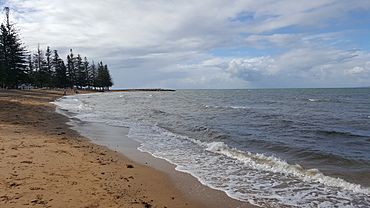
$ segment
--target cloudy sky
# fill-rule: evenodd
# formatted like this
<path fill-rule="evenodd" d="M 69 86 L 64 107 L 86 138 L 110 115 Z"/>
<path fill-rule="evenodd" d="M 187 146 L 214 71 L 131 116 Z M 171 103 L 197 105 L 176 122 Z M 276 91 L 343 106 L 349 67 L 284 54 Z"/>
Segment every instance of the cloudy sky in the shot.
<path fill-rule="evenodd" d="M 12 19 L 20 30 L 24 41 L 30 50 L 34 50 L 39 42 L 43 48 L 48 45 L 65 55 L 70 47 L 76 52 L 95 60 L 101 60 L 109 65 L 115 84 L 115 88 L 154 87 L 173 88 L 245 88 L 298 87 L 349 87 L 370 86 L 370 0 L 353 0 L 349 1 L 335 0 L 195 0 L 33 0 L 0 0 L 1 6 L 9 6 L 12 11 Z"/>

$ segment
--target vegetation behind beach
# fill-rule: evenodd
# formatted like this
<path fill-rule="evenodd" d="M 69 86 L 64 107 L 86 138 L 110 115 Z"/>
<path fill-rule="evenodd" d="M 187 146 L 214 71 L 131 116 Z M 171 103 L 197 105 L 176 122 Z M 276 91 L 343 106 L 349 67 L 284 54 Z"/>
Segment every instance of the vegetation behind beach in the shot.
<path fill-rule="evenodd" d="M 21 39 L 20 33 L 15 24 L 10 22 L 9 17 L 10 9 L 6 6 L 4 10 L 6 15 L 4 21 L 0 27 L 0 88 L 41 88 L 45 87 L 52 88 L 80 88 L 102 90 L 109 89 L 113 84 L 111 76 L 107 65 L 100 61 L 96 65 L 94 61 L 89 61 L 88 57 L 82 57 L 80 54 L 74 55 L 72 48 L 65 61 L 60 57 L 57 50 L 52 50 L 48 45 L 45 52 L 38 47 L 35 53 L 28 51 Z"/>

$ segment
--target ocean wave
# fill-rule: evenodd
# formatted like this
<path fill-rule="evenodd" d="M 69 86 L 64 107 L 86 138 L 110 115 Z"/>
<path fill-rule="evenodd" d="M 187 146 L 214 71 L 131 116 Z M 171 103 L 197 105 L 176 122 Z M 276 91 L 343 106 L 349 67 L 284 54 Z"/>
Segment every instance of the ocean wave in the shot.
<path fill-rule="evenodd" d="M 156 126 L 150 127 L 141 127 L 138 125 L 134 129 L 130 128 L 129 136 L 132 138 L 137 138 L 141 145 L 138 149 L 176 165 L 176 170 L 188 173 L 194 176 L 203 184 L 215 189 L 223 191 L 233 198 L 243 201 L 247 201 L 253 204 L 264 207 L 284 207 L 288 206 L 311 207 L 359 207 L 370 204 L 369 197 L 370 190 L 359 185 L 348 182 L 342 179 L 326 176 L 316 169 L 310 169 L 306 170 L 299 165 L 292 165 L 276 157 L 242 151 L 231 147 L 222 142 L 205 142 L 186 136 L 177 134 Z"/>
<path fill-rule="evenodd" d="M 191 131 L 196 132 L 202 132 L 207 131 L 210 129 L 208 127 L 202 126 L 195 126 L 191 128 Z"/>
<path fill-rule="evenodd" d="M 208 128 L 210 127 L 202 126 L 194 126 L 189 129 L 189 131 L 197 133 L 199 133 L 205 141 L 224 141 L 232 138 L 231 137 L 231 136 L 226 134 L 226 133 L 219 130 Z"/>
<path fill-rule="evenodd" d="M 318 99 L 308 99 L 308 101 L 314 102 L 318 101 Z"/>
<path fill-rule="evenodd" d="M 88 104 L 79 99 L 72 97 L 70 98 L 72 99 L 65 98 L 57 100 L 57 102 L 52 102 L 56 105 L 63 109 L 67 109 L 70 111 L 78 112 L 85 111 L 91 111 L 93 108 Z"/>
<path fill-rule="evenodd" d="M 361 187 L 361 185 L 351 183 L 339 178 L 335 178 L 328 176 L 326 176 L 317 169 L 305 169 L 297 164 L 293 165 L 289 164 L 285 161 L 275 157 L 271 156 L 266 156 L 263 154 L 255 154 L 248 152 L 241 151 L 235 148 L 231 148 L 227 145 L 222 142 L 215 142 L 207 144 L 206 150 L 215 153 L 222 154 L 231 158 L 241 161 L 250 167 L 261 170 L 268 171 L 276 173 L 289 174 L 300 178 L 301 180 L 311 182 L 317 182 L 329 186 L 338 187 L 359 193 L 370 194 L 370 189 Z"/>
<path fill-rule="evenodd" d="M 250 107 L 246 106 L 225 106 L 209 105 L 204 105 L 205 108 L 214 108 L 229 109 L 250 109 Z"/>
<path fill-rule="evenodd" d="M 352 191 L 357 193 L 370 194 L 370 188 L 365 188 L 360 185 L 351 183 L 339 178 L 335 178 L 325 175 L 316 169 L 305 169 L 298 164 L 292 165 L 281 159 L 273 156 L 267 156 L 263 154 L 259 153 L 253 153 L 246 151 L 239 150 L 235 148 L 229 146 L 223 142 L 203 142 L 193 138 L 173 133 L 157 126 L 153 126 L 152 129 L 160 135 L 160 137 L 167 138 L 171 138 L 189 141 L 201 147 L 205 150 L 212 153 L 221 154 L 228 157 L 242 162 L 250 168 L 258 170 L 294 176 L 306 182 L 323 184 L 329 186 L 341 188 L 345 190 Z"/>
<path fill-rule="evenodd" d="M 147 152 L 156 157 L 164 159 L 176 165 L 176 170 L 189 173 L 195 177 L 202 183 L 212 188 L 224 191 L 231 197 L 243 201 L 247 201 L 265 207 L 284 207 L 288 205 L 303 207 L 367 207 L 370 203 L 370 189 L 338 178 L 327 176 L 317 169 L 306 169 L 297 164 L 291 164 L 277 157 L 245 151 L 231 146 L 230 139 L 225 133 L 217 131 L 216 127 L 212 126 L 193 125 L 187 129 L 195 132 L 194 137 L 188 132 L 183 134 L 175 133 L 176 129 L 172 130 L 160 127 L 155 121 L 148 119 L 147 115 L 157 115 L 166 114 L 166 112 L 148 108 L 144 108 L 151 113 L 145 114 L 140 111 L 140 117 L 135 120 L 131 118 L 127 111 L 121 111 L 122 115 L 117 115 L 116 111 L 96 104 L 104 101 L 109 103 L 109 95 L 103 95 L 95 104 L 90 100 L 83 99 L 77 96 L 58 100 L 57 103 L 64 109 L 77 113 L 76 117 L 86 121 L 100 121 L 109 125 L 130 127 L 129 137 L 140 143 L 139 151 Z M 202 108 L 242 109 L 247 109 L 247 106 L 207 106 L 203 105 Z M 328 131 L 322 134 L 347 136 Z M 123 103 L 119 100 L 111 105 L 112 108 Z M 252 145 L 249 139 L 244 145 Z M 289 120 L 279 122 L 291 124 Z M 260 138 L 255 142 L 261 142 Z M 288 146 L 287 151 L 292 148 Z M 285 148 L 283 145 L 278 148 Z M 234 110 L 238 113 L 243 112 Z"/>
<path fill-rule="evenodd" d="M 330 99 L 326 99 L 324 98 L 325 99 L 313 98 L 308 98 L 307 100 L 311 102 L 330 102 L 334 101 Z"/>
<path fill-rule="evenodd" d="M 156 114 L 168 115 L 169 113 L 166 112 L 158 109 L 152 109 L 152 111 L 155 115 Z"/>
<path fill-rule="evenodd" d="M 234 109 L 248 109 L 251 107 L 245 106 L 227 106 Z"/>
<path fill-rule="evenodd" d="M 356 133 L 348 132 L 344 131 L 332 130 L 316 130 L 315 133 L 318 134 L 327 136 L 336 137 L 369 137 L 369 135 L 364 135 Z"/>

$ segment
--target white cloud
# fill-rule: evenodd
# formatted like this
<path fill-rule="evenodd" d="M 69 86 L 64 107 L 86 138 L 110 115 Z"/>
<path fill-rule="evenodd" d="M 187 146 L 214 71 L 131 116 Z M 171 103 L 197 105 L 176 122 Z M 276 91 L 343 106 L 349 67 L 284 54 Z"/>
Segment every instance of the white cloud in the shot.
<path fill-rule="evenodd" d="M 294 86 L 309 87 L 342 86 L 354 87 L 360 84 L 365 85 L 370 85 L 370 61 L 370 54 L 355 50 L 351 51 L 340 50 L 331 48 L 301 48 L 299 49 L 293 49 L 280 55 L 273 57 L 267 56 L 240 59 L 224 60 L 228 63 L 228 67 L 224 70 L 233 76 L 238 77 L 250 82 L 250 86 L 257 87 L 264 87 L 259 84 L 265 84 L 270 87 L 290 87 Z"/>
<path fill-rule="evenodd" d="M 266 79 L 270 85 L 273 78 L 280 77 L 277 82 L 288 81 L 283 77 L 341 80 L 334 77 L 351 74 L 351 77 L 364 76 L 368 71 L 364 64 L 367 54 L 361 54 L 356 57 L 350 57 L 354 53 L 321 45 L 336 41 L 338 37 L 337 33 L 314 34 L 308 33 L 277 33 L 276 30 L 292 27 L 307 28 L 325 27 L 332 20 L 343 21 L 352 11 L 363 10 L 370 10 L 370 2 L 357 0 L 353 1 L 318 0 L 306 1 L 238 0 L 234 1 L 216 0 L 202 0 L 176 1 L 160 0 L 152 1 L 130 0 L 107 0 L 103 1 L 93 0 L 6 0 L 7 4 L 12 8 L 14 18 L 22 32 L 22 37 L 32 50 L 40 43 L 45 47 L 49 45 L 65 53 L 70 46 L 77 52 L 96 60 L 101 59 L 110 65 L 117 87 L 130 87 L 153 86 L 191 88 L 221 88 L 235 88 L 265 85 L 261 82 Z M 284 48 L 282 52 L 266 56 L 246 57 L 217 57 L 210 55 L 209 51 L 219 48 Z M 339 68 L 343 74 L 335 72 L 334 68 Z M 354 69 L 357 65 L 365 70 Z M 364 79 L 356 79 L 362 84 Z"/>
<path fill-rule="evenodd" d="M 276 67 L 274 58 L 269 57 L 253 57 L 255 58 L 243 59 L 232 59 L 228 64 L 226 71 L 230 73 L 234 76 L 239 77 L 247 81 L 253 81 L 262 79 L 264 77 L 272 76 L 277 73 L 279 69 Z"/>

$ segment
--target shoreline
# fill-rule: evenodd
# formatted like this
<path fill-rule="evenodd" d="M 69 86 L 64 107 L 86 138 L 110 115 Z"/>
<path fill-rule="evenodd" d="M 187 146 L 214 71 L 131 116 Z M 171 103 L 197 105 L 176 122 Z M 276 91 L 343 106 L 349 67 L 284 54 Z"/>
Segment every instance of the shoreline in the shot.
<path fill-rule="evenodd" d="M 75 130 L 95 144 L 101 145 L 122 154 L 125 158 L 126 157 L 135 163 L 146 166 L 164 173 L 174 186 L 188 198 L 199 203 L 204 207 L 236 207 L 240 208 L 253 207 L 257 207 L 248 203 L 239 201 L 232 198 L 222 191 L 214 189 L 202 184 L 197 178 L 188 173 L 176 170 L 176 165 L 173 164 L 163 159 L 155 157 L 147 152 L 143 152 L 137 149 L 140 145 L 138 142 L 128 137 L 129 128 L 125 127 L 111 126 L 102 123 L 88 122 L 73 119 L 70 123 L 73 129 Z M 119 139 L 120 143 L 116 144 Z"/>
<path fill-rule="evenodd" d="M 56 91 L 38 90 L 26 91 L 10 90 L 8 91 L 0 91 L 0 106 L 3 110 L 0 114 L 0 153 L 3 159 L 0 163 L 1 186 L 0 195 L 0 205 L 12 207 L 23 207 L 33 205 L 42 205 L 48 207 L 193 207 L 208 207 L 207 202 L 199 201 L 190 194 L 186 194 L 179 186 L 173 183 L 179 178 L 173 178 L 161 170 L 141 164 L 128 158 L 125 155 L 95 144 L 87 138 L 80 135 L 68 125 L 69 119 L 55 111 L 55 106 L 49 103 L 62 96 L 63 92 Z M 233 207 L 249 207 L 253 206 L 237 201 Z M 196 179 L 192 177 L 193 181 L 200 184 Z"/>

